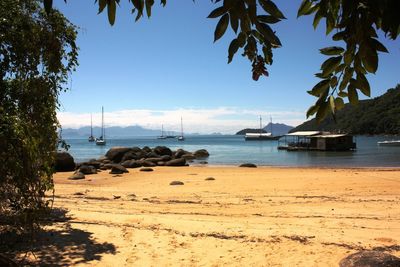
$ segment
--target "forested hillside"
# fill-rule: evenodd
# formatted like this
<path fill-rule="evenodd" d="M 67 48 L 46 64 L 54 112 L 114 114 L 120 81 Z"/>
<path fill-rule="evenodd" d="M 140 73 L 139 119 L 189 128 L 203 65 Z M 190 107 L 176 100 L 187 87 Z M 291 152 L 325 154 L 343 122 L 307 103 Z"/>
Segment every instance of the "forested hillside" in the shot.
<path fill-rule="evenodd" d="M 390 89 L 383 95 L 373 99 L 360 101 L 357 106 L 353 106 L 346 104 L 344 108 L 336 114 L 336 123 L 332 117 L 326 119 L 318 125 L 315 119 L 310 120 L 292 129 L 291 132 L 298 131 L 313 130 L 317 130 L 337 132 L 346 132 L 354 134 L 400 134 L 400 84 L 394 88 Z"/>

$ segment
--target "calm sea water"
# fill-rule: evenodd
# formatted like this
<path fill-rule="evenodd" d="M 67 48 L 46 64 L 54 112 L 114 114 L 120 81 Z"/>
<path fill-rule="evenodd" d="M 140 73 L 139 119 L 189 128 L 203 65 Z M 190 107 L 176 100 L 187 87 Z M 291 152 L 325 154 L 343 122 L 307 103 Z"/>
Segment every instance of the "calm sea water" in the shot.
<path fill-rule="evenodd" d="M 141 147 L 145 146 L 154 147 L 160 145 L 164 145 L 174 150 L 180 148 L 187 150 L 192 152 L 199 149 L 208 149 L 210 156 L 207 161 L 211 165 L 236 165 L 247 162 L 268 166 L 312 166 L 347 167 L 400 167 L 400 147 L 382 147 L 377 145 L 377 141 L 396 139 L 400 139 L 400 136 L 396 137 L 372 137 L 360 136 L 356 137 L 357 151 L 338 152 L 299 151 L 295 152 L 290 152 L 277 149 L 278 141 L 244 141 L 243 136 L 223 136 L 187 136 L 185 141 L 182 142 L 175 139 L 168 139 L 160 140 L 153 137 L 141 137 L 125 139 L 107 139 L 107 146 L 98 146 L 94 143 L 90 143 L 85 139 L 66 139 L 71 146 L 69 151 L 74 157 L 76 162 L 80 162 L 93 158 L 97 158 L 105 154 L 110 147 L 117 146 L 131 147 L 136 146 Z"/>

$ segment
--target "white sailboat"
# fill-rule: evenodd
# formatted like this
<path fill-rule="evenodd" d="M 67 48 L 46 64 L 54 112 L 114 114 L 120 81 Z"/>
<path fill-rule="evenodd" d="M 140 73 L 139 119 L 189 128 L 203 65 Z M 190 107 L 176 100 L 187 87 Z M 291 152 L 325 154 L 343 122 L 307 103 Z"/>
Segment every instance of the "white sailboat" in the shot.
<path fill-rule="evenodd" d="M 185 139 L 184 135 L 183 134 L 183 121 L 181 116 L 181 134 L 178 138 L 178 141 L 184 141 Z"/>
<path fill-rule="evenodd" d="M 106 145 L 105 133 L 104 122 L 104 109 L 102 106 L 102 130 L 101 135 L 100 137 L 96 139 L 96 145 Z"/>
<path fill-rule="evenodd" d="M 162 126 L 161 135 L 156 138 L 159 139 L 165 139 L 168 137 L 164 135 L 164 133 L 163 124 Z"/>
<path fill-rule="evenodd" d="M 262 124 L 262 118 L 260 115 L 260 124 L 259 133 L 246 133 L 244 138 L 245 138 L 246 141 L 252 141 L 271 140 L 277 140 L 282 136 L 276 136 L 272 135 L 272 116 L 271 119 L 271 131 L 270 133 L 266 133 L 263 131 Z"/>
<path fill-rule="evenodd" d="M 93 133 L 92 118 L 92 113 L 91 116 L 91 133 L 88 139 L 89 142 L 94 142 L 95 140 L 94 135 L 93 137 Z"/>
<path fill-rule="evenodd" d="M 382 141 L 378 142 L 377 141 L 378 145 L 383 146 L 400 146 L 400 140 L 390 140 L 386 141 Z"/>

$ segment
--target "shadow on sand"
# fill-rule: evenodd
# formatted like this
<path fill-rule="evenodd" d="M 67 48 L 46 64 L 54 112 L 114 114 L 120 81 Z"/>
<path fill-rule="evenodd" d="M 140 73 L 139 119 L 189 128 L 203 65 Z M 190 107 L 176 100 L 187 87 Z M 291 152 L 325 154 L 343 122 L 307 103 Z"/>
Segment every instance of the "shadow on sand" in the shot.
<path fill-rule="evenodd" d="M 44 229 L 35 234 L 33 243 L 29 241 L 31 237 L 18 235 L 14 232 L 0 232 L 0 253 L 13 260 L 20 265 L 61 266 L 68 266 L 81 263 L 86 263 L 92 261 L 97 261 L 101 259 L 101 255 L 106 253 L 115 254 L 116 250 L 115 246 L 111 243 L 106 242 L 102 243 L 97 243 L 91 232 L 84 231 L 80 229 L 73 228 L 69 222 L 70 218 L 67 215 L 67 210 L 54 209 L 51 215 L 46 222 Z"/>

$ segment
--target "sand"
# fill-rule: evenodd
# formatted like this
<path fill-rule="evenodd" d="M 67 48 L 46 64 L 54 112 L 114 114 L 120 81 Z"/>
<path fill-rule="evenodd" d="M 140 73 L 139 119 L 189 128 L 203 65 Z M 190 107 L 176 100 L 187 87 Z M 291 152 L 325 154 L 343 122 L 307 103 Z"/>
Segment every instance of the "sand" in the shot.
<path fill-rule="evenodd" d="M 106 171 L 93 175 L 87 175 L 85 180 L 73 181 L 66 179 L 72 173 L 56 173 L 55 178 L 55 198 L 54 207 L 62 212 L 67 211 L 65 220 L 46 226 L 46 235 L 40 237 L 44 245 L 36 253 L 37 260 L 59 264 L 82 266 L 337 266 L 341 259 L 362 249 L 374 249 L 400 256 L 400 170 L 370 169 L 258 168 L 219 167 L 156 167 L 153 172 L 141 172 L 137 169 L 130 169 L 127 175 L 111 175 Z M 182 181 L 184 185 L 170 185 L 170 181 Z M 215 180 L 204 180 L 212 176 Z"/>

